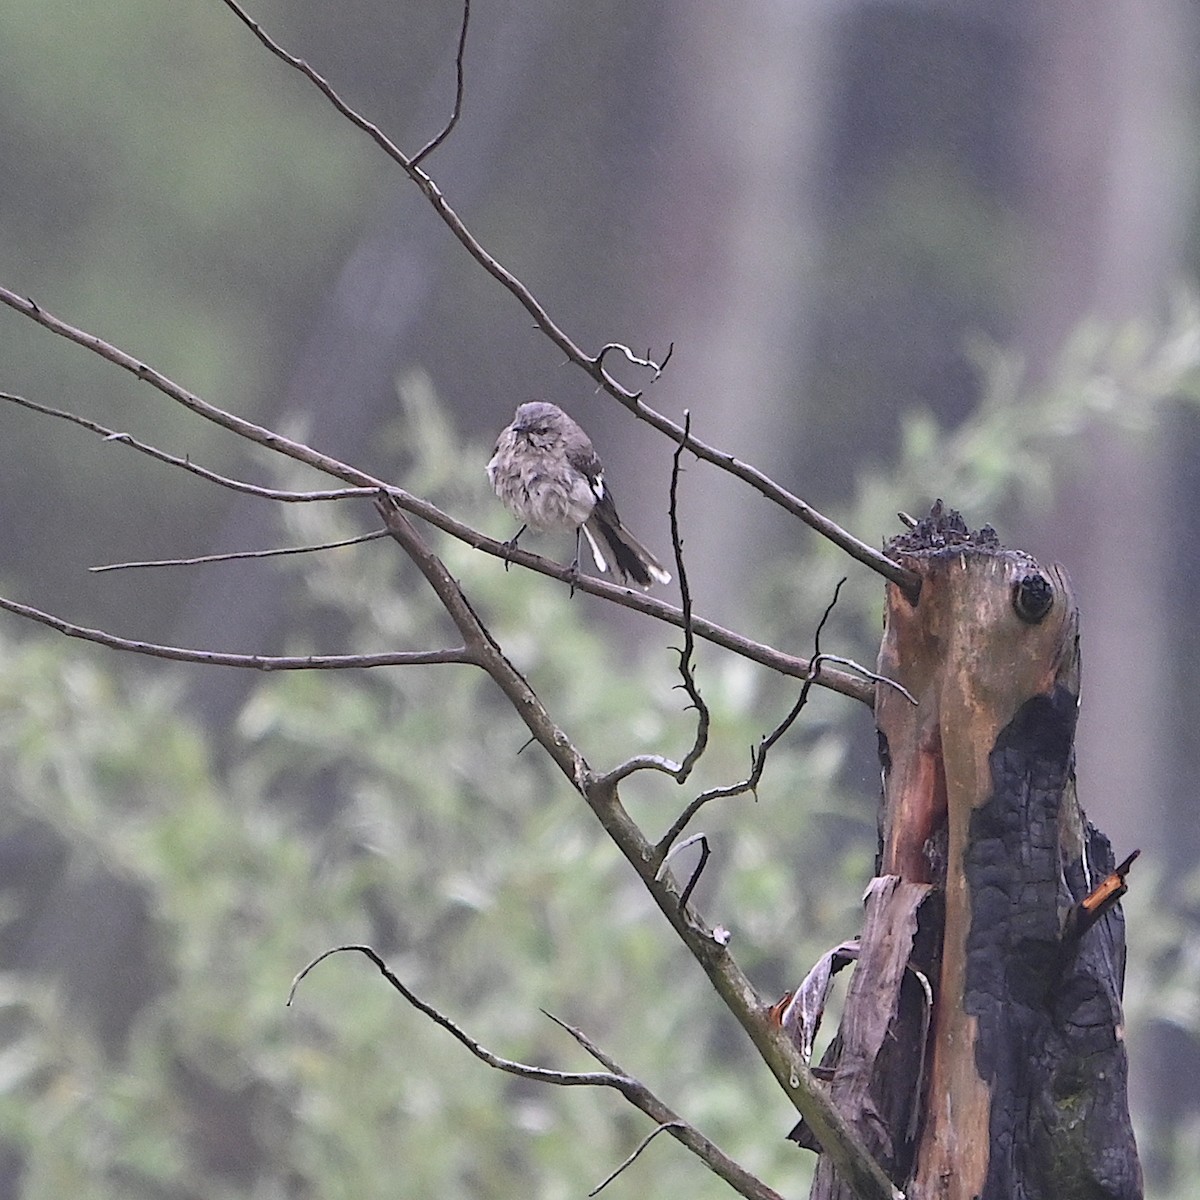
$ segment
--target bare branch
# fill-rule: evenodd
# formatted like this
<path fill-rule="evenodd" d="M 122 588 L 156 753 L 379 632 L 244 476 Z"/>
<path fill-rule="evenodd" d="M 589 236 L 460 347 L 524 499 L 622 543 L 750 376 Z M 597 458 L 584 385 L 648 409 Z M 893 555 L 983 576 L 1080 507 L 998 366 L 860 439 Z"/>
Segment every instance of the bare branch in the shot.
<path fill-rule="evenodd" d="M 387 530 L 375 530 L 368 533 L 345 539 L 319 544 L 250 551 L 220 553 L 188 558 L 135 561 L 98 565 L 87 568 L 90 573 L 100 573 L 118 570 L 157 567 L 198 565 L 249 559 L 261 559 L 318 552 L 360 544 L 388 536 Z"/>
<path fill-rule="evenodd" d="M 301 72 L 321 91 L 340 114 L 357 127 L 368 134 L 385 153 L 407 171 L 421 174 L 413 165 L 412 161 L 373 124 L 359 114 L 343 100 L 327 81 L 304 60 L 291 54 L 274 41 L 248 13 L 234 0 L 224 0 L 225 4 L 269 51 L 288 65 Z"/>
<path fill-rule="evenodd" d="M 390 969 L 380 955 L 368 944 L 348 944 L 327 949 L 305 966 L 294 979 L 286 1002 L 290 1006 L 300 983 L 320 963 L 334 954 L 350 951 L 362 954 L 372 962 L 390 985 L 412 1006 L 446 1031 L 480 1061 L 491 1067 L 522 1078 L 558 1086 L 583 1086 L 609 1088 L 617 1091 L 662 1127 L 667 1127 L 674 1138 L 704 1161 L 706 1165 L 748 1200 L 783 1200 L 780 1196 L 726 1155 L 711 1141 L 675 1113 L 641 1082 L 608 1060 L 605 1072 L 563 1072 L 533 1066 L 497 1055 L 468 1034 L 447 1016 L 412 992 Z M 555 1018 L 550 1018 L 580 1040 L 584 1036 Z"/>
<path fill-rule="evenodd" d="M 127 433 L 114 431 L 97 422 L 71 412 L 54 408 L 11 393 L 0 391 L 0 401 L 9 402 L 33 411 L 72 423 L 96 434 L 106 441 L 120 443 L 161 462 L 187 471 L 205 480 L 236 491 L 266 499 L 290 503 L 337 500 L 375 495 L 376 487 L 356 487 L 319 491 L 300 492 L 262 487 L 228 477 L 199 466 L 188 459 L 167 453 L 151 445 L 137 440 Z"/>
<path fill-rule="evenodd" d="M 269 656 L 257 654 L 238 654 L 182 648 L 122 638 L 104 631 L 77 625 L 56 616 L 0 596 L 0 609 L 49 627 L 67 636 L 96 643 L 114 649 L 169 660 L 252 669 L 266 672 L 285 670 L 332 670 L 457 663 L 478 665 L 477 655 L 468 648 L 347 655 Z"/>
<path fill-rule="evenodd" d="M 641 394 L 629 391 L 607 372 L 603 361 L 608 350 L 624 348 L 612 343 L 593 356 L 586 355 L 553 319 L 527 286 L 484 248 L 450 206 L 433 180 L 374 125 L 352 109 L 312 67 L 274 42 L 235 0 L 222 0 L 270 52 L 306 76 L 348 121 L 368 134 L 416 183 L 446 226 L 477 263 L 514 295 L 544 334 L 574 363 L 616 400 L 673 441 L 683 441 L 689 451 L 742 480 L 845 551 L 849 555 L 897 585 L 914 603 L 919 593 L 920 578 L 837 525 L 752 466 L 689 435 L 676 423 L 642 403 Z"/>
<path fill-rule="evenodd" d="M 689 581 L 684 561 L 682 537 L 678 517 L 678 482 L 681 471 L 681 460 L 687 438 L 690 434 L 691 418 L 690 410 L 685 410 L 683 434 L 673 455 L 669 506 L 670 526 L 680 592 L 684 644 L 679 653 L 680 658 L 679 667 L 683 687 L 697 715 L 696 731 L 692 746 L 684 757 L 677 776 L 677 782 L 684 784 L 706 749 L 710 725 L 710 712 L 699 691 L 692 668 L 694 648 L 693 612 Z"/>
<path fill-rule="evenodd" d="M 199 416 L 242 437 L 352 485 L 354 495 L 375 494 L 384 488 L 398 506 L 478 550 L 559 580 L 576 588 L 679 627 L 684 623 L 681 609 L 640 591 L 589 576 L 578 575 L 557 563 L 491 538 L 453 518 L 429 502 L 343 462 L 211 404 L 115 346 L 54 316 L 31 300 L 0 286 L 0 301 L 54 333 L 85 348 L 129 372 Z M 701 618 L 692 617 L 695 635 L 793 678 L 807 679 L 812 672 L 808 661 L 767 646 Z M 875 688 L 850 673 L 826 670 L 820 673 L 820 684 L 871 706 Z M 268 498 L 340 498 L 341 493 L 290 493 Z M 240 489 L 256 494 L 267 492 L 244 485 Z"/>
<path fill-rule="evenodd" d="M 411 1005 L 446 1031 L 481 1061 L 494 1068 L 528 1079 L 564 1086 L 599 1086 L 622 1090 L 636 1081 L 615 1073 L 605 1072 L 562 1072 L 521 1063 L 495 1054 L 471 1037 L 447 1016 L 412 992 L 390 969 L 384 960 L 371 946 L 363 944 L 347 944 L 330 948 L 315 957 L 296 975 L 289 990 L 286 1006 L 292 1006 L 299 985 L 316 966 L 333 955 L 345 952 L 357 952 L 368 958 L 393 988 Z"/>
<path fill-rule="evenodd" d="M 463 637 L 466 647 L 478 654 L 478 662 L 507 697 L 526 727 L 597 816 L 610 838 L 638 874 L 653 899 L 708 976 L 718 994 L 741 1024 L 844 1178 L 858 1188 L 865 1200 L 895 1200 L 897 1193 L 864 1146 L 859 1135 L 835 1108 L 814 1080 L 793 1042 L 770 1018 L 770 1011 L 727 950 L 727 937 L 718 936 L 694 916 L 671 873 L 659 877 L 656 871 L 662 857 L 622 806 L 615 783 L 596 774 L 489 633 L 444 565 L 428 548 L 388 490 L 383 488 L 375 503 L 388 528 L 432 586 Z"/>
<path fill-rule="evenodd" d="M 597 1195 L 622 1172 L 631 1165 L 661 1132 L 684 1128 L 683 1122 L 671 1121 L 659 1125 L 644 1137 L 632 1153 L 592 1190 L 588 1194 L 589 1200 Z"/>
<path fill-rule="evenodd" d="M 696 797 L 686 806 L 656 846 L 665 854 L 701 808 L 715 799 L 730 798 L 750 792 L 755 793 L 764 771 L 769 751 L 791 726 L 807 703 L 812 686 L 818 682 L 824 657 L 820 650 L 820 636 L 836 604 L 842 587 L 847 582 L 844 576 L 835 587 L 834 596 L 821 617 L 814 635 L 814 652 L 810 674 L 805 679 L 795 704 L 771 732 L 760 740 L 757 747 L 751 751 L 751 765 L 748 777 L 737 783 L 707 790 Z"/>
<path fill-rule="evenodd" d="M 463 14 L 456 56 L 456 91 L 454 107 L 451 115 L 445 127 L 419 151 L 411 158 L 411 165 L 414 169 L 447 138 L 459 121 L 462 111 L 464 95 L 464 59 L 470 12 L 470 0 L 463 0 Z"/>

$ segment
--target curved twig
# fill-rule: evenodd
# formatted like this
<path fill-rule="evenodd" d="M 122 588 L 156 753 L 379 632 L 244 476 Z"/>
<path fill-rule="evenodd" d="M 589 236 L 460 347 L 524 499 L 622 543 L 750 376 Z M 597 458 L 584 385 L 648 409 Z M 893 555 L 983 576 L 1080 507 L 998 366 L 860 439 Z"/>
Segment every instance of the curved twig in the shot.
<path fill-rule="evenodd" d="M 692 667 L 695 644 L 691 592 L 683 554 L 683 544 L 678 515 L 678 481 L 682 469 L 681 460 L 691 425 L 691 412 L 685 408 L 683 434 L 673 454 L 669 499 L 670 527 L 680 593 L 684 642 L 679 654 L 680 686 L 684 689 L 697 716 L 696 728 L 693 743 L 684 757 L 676 777 L 678 783 L 684 784 L 707 747 L 710 724 L 710 712 L 698 688 Z"/>
<path fill-rule="evenodd" d="M 462 113 L 464 94 L 464 60 L 470 13 L 470 0 L 463 0 L 463 13 L 455 62 L 456 70 L 456 95 L 452 113 L 443 129 L 412 157 L 410 164 L 414 169 L 445 140 L 457 125 Z"/>
<path fill-rule="evenodd" d="M 770 733 L 761 738 L 756 748 L 752 749 L 750 771 L 745 779 L 734 784 L 709 789 L 695 797 L 684 809 L 656 845 L 656 849 L 668 858 L 676 840 L 701 808 L 713 800 L 734 797 L 748 792 L 755 793 L 764 771 L 769 751 L 796 720 L 807 703 L 812 686 L 820 682 L 821 667 L 824 657 L 820 649 L 821 634 L 837 602 L 842 586 L 847 582 L 844 576 L 836 585 L 833 597 L 821 617 L 814 635 L 814 651 L 809 674 L 805 678 L 796 702 L 784 717 Z"/>

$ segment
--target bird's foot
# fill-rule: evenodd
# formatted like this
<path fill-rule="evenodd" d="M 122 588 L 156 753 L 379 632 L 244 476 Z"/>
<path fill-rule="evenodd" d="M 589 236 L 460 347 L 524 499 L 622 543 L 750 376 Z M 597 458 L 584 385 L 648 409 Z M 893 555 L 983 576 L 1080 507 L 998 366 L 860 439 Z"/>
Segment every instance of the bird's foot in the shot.
<path fill-rule="evenodd" d="M 502 544 L 505 550 L 511 552 L 518 548 L 518 540 L 528 527 L 527 525 L 522 525 L 522 527 L 509 539 Z M 505 557 L 505 571 L 507 572 L 511 565 L 511 558 Z"/>

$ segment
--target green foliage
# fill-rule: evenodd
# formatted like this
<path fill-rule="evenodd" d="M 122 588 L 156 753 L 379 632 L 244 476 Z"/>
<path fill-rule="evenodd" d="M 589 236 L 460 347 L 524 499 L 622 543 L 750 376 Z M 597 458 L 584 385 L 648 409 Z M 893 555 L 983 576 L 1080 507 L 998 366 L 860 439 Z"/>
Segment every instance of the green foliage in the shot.
<path fill-rule="evenodd" d="M 100 1035 L 103 997 L 47 964 L 0 975 L 0 1142 L 24 1159 L 23 1196 L 565 1197 L 586 1194 L 649 1128 L 615 1093 L 527 1085 L 485 1067 L 393 993 L 362 958 L 339 955 L 319 965 L 285 1009 L 288 981 L 305 962 L 333 944 L 371 942 L 407 983 L 501 1055 L 571 1070 L 593 1066 L 539 1008 L 579 1026 L 743 1163 L 787 1195 L 803 1191 L 811 1160 L 782 1140 L 793 1116 L 777 1088 L 583 805 L 544 758 L 483 675 L 457 666 L 337 674 L 283 673 L 260 680 L 217 755 L 181 716 L 172 684 L 139 670 L 117 679 L 111 663 L 65 643 L 11 640 L 0 644 L 0 763 L 9 793 L 0 834 L 48 836 L 64 858 L 63 878 L 104 878 L 139 898 L 151 981 L 124 1016 L 121 1038 Z M 850 702 L 820 694 L 774 753 L 758 795 L 714 803 L 698 818 L 715 852 L 698 894 L 709 918 L 732 929 L 734 951 L 768 997 L 794 983 L 821 951 L 853 930 L 874 847 L 874 781 L 855 780 Z M 438 546 L 478 610 L 567 731 L 599 768 L 643 750 L 682 755 L 694 724 L 682 707 L 670 632 L 649 628 L 644 647 L 617 655 L 600 605 L 446 540 Z M 880 511 L 926 479 L 989 510 L 1066 467 L 1084 421 L 1147 423 L 1162 398 L 1194 389 L 1196 371 L 1179 336 L 1154 346 L 1109 341 L 1083 355 L 1090 381 L 1023 398 L 999 366 L 995 399 L 951 435 L 918 416 L 908 421 L 903 460 L 892 476 L 863 480 L 857 528 L 886 527 Z M 296 593 L 298 614 L 336 615 L 355 648 L 435 646 L 454 638 L 431 596 L 389 543 L 377 542 L 280 565 L 280 585 Z M 622 797 L 653 837 L 697 790 L 744 776 L 750 748 L 791 705 L 796 685 L 701 646 L 697 674 L 713 715 L 712 748 L 686 789 L 656 775 L 631 778 Z M 497 534 L 505 519 L 476 472 L 464 480 L 457 465 L 484 461 L 484 447 L 462 445 L 419 375 L 403 383 L 404 410 L 393 433 L 412 486 Z M 659 1139 L 609 1194 L 719 1195 L 726 1189 L 669 1139 Z M 1140 965 L 1130 976 L 1179 984 L 1131 994 L 1131 1021 L 1171 1010 L 1194 1029 L 1194 955 Z M 791 587 L 792 645 L 809 640 L 839 561 L 817 552 L 771 585 Z M 287 541 L 350 534 L 346 508 L 309 505 L 288 513 Z M 861 619 L 873 606 L 851 600 L 825 646 L 871 639 Z M 0 939 L 29 930 L 20 890 L 8 883 Z M 299 632 L 292 651 L 314 648 Z"/>
<path fill-rule="evenodd" d="M 650 1127 L 615 1094 L 524 1085 L 488 1069 L 410 1008 L 358 957 L 329 959 L 303 983 L 293 1009 L 282 1005 L 293 973 L 320 950 L 344 942 L 372 942 L 406 981 L 500 1054 L 572 1070 L 594 1066 L 538 1009 L 544 1008 L 581 1027 L 727 1149 L 789 1193 L 802 1189 L 809 1158 L 783 1141 L 791 1109 L 588 812 L 535 747 L 484 676 L 462 667 L 264 677 L 245 706 L 218 770 L 200 734 L 179 718 L 170 686 L 141 676 L 117 683 L 111 665 L 64 643 L 7 643 L 1 649 L 0 758 L 13 792 L 3 831 L 50 829 L 68 849 L 72 872 L 101 872 L 136 890 L 147 910 L 158 984 L 133 1016 L 126 1047 L 108 1055 L 88 1027 L 89 1000 L 55 978 L 11 972 L 0 1063 L 0 1135 L 27 1156 L 24 1195 L 580 1196 L 626 1155 Z M 716 804 L 702 817 L 716 854 L 701 890 L 711 917 L 732 929 L 736 948 L 767 994 L 779 994 L 825 946 L 851 928 L 873 833 L 867 804 L 852 865 L 831 879 L 833 844 L 822 813 L 853 810 L 834 783 L 843 744 L 819 726 L 781 745 L 758 795 Z M 479 610 L 568 731 L 598 766 L 645 749 L 681 755 L 691 736 L 667 635 L 653 630 L 644 653 L 616 659 L 597 605 L 448 542 L 441 548 Z M 388 543 L 373 543 L 282 568 L 317 610 L 339 612 L 355 645 L 436 645 L 450 636 L 433 600 Z M 661 777 L 629 781 L 624 799 L 655 835 L 696 789 L 744 776 L 751 746 L 786 710 L 755 668 L 705 653 L 700 680 L 714 712 L 713 750 L 686 791 Z M 482 447 L 463 448 L 414 380 L 405 389 L 412 474 L 432 496 L 497 529 L 505 517 L 477 487 L 467 489 L 447 464 L 484 461 Z M 725 1190 L 693 1159 L 664 1138 L 611 1191 L 704 1195 Z M 287 538 L 339 536 L 345 511 L 308 506 L 291 517 Z"/>
<path fill-rule="evenodd" d="M 986 385 L 978 408 L 954 428 L 944 427 L 932 413 L 916 408 L 905 413 L 895 461 L 861 471 L 852 503 L 827 514 L 851 531 L 900 531 L 895 511 L 905 503 L 920 517 L 939 496 L 954 504 L 970 521 L 990 520 L 997 528 L 1046 509 L 1060 485 L 1086 463 L 1093 437 L 1102 434 L 1139 438 L 1154 434 L 1174 405 L 1200 403 L 1200 300 L 1181 290 L 1160 328 L 1136 322 L 1115 329 L 1097 322 L 1080 326 L 1045 381 L 1035 388 L 1027 383 L 1021 360 L 991 343 L 977 342 L 972 355 Z M 806 624 L 815 608 L 828 600 L 839 577 L 850 573 L 845 555 L 815 534 L 804 558 L 785 562 L 766 583 L 765 611 L 775 617 L 771 637 L 779 644 L 807 636 Z M 834 617 L 832 638 L 843 652 L 857 654 L 867 663 L 877 651 L 882 599 L 880 589 L 849 587 Z M 798 621 L 782 621 L 778 614 L 798 614 Z"/>

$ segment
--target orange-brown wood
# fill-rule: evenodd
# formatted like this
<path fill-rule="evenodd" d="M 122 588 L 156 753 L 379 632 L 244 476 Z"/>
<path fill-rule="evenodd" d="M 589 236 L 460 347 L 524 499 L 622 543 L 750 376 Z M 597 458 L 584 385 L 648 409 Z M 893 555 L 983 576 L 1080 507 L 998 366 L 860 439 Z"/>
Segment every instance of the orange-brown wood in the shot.
<path fill-rule="evenodd" d="M 1025 554 L 965 547 L 903 557 L 902 564 L 922 574 L 919 604 L 914 608 L 897 588 L 889 584 L 879 671 L 914 692 L 920 702 L 915 708 L 893 689 L 880 689 L 876 722 L 887 740 L 891 766 L 884 793 L 886 869 L 921 882 L 931 878 L 926 846 L 941 818 L 946 824 L 945 924 L 924 1129 L 918 1151 L 913 1196 L 943 1200 L 971 1200 L 981 1194 L 988 1161 L 989 1090 L 975 1066 L 976 1020 L 963 1011 L 967 933 L 971 918 L 969 892 L 962 865 L 970 815 L 992 792 L 988 758 L 997 736 L 1027 699 L 1050 688 L 1074 650 L 1076 610 L 1065 575 L 1057 568 L 1045 573 L 1055 591 L 1050 616 L 1034 625 L 1021 619 L 1013 609 L 1014 588 L 1039 567 Z"/>

